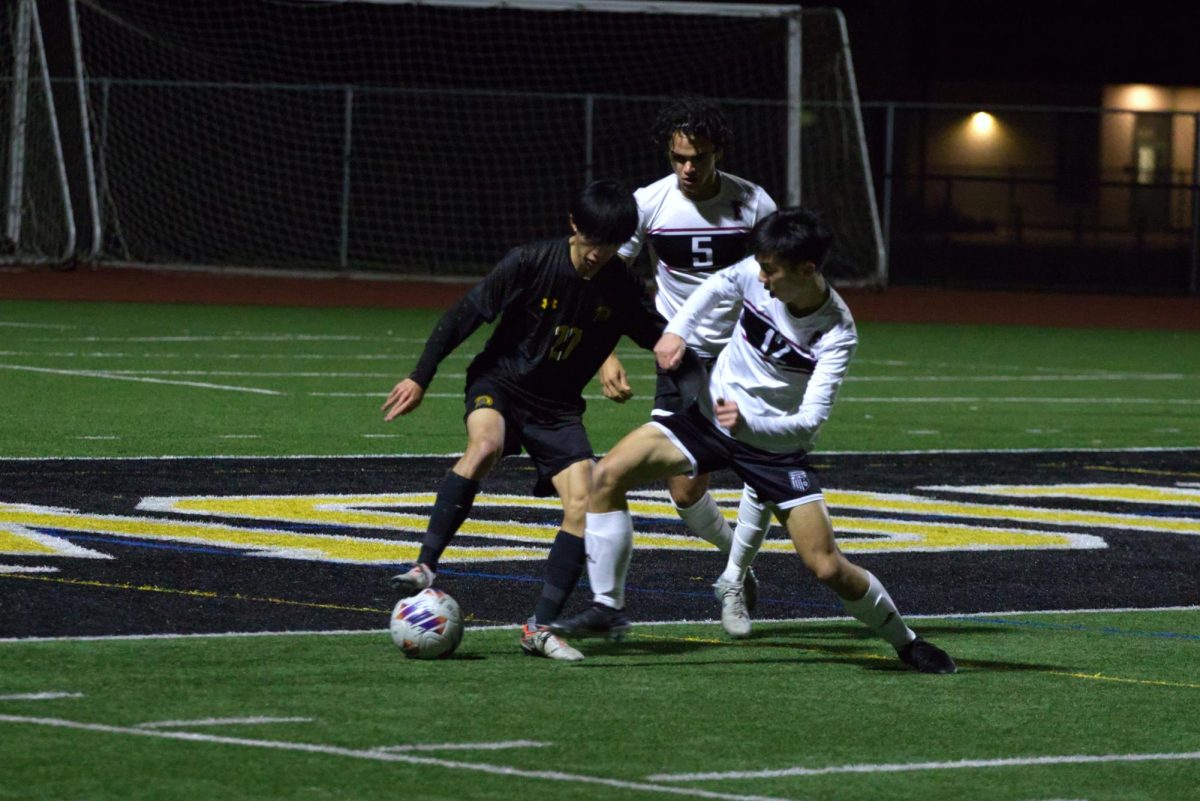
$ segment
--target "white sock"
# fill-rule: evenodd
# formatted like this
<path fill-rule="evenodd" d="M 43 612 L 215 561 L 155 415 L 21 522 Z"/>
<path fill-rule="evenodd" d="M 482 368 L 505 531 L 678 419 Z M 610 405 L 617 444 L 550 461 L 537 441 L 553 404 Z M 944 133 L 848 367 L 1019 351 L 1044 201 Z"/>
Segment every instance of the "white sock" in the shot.
<path fill-rule="evenodd" d="M 595 602 L 616 609 L 624 609 L 624 589 L 632 548 L 633 529 L 631 514 L 627 511 L 614 511 L 605 513 L 587 513 L 584 539 L 587 557 L 587 571 Z"/>
<path fill-rule="evenodd" d="M 733 534 L 730 527 L 712 495 L 706 492 L 702 498 L 690 507 L 681 507 L 676 505 L 677 512 L 686 525 L 693 533 L 717 547 L 723 553 L 729 553 Z"/>
<path fill-rule="evenodd" d="M 915 633 L 905 624 L 889 594 L 875 576 L 868 571 L 865 571 L 870 584 L 863 598 L 853 601 L 842 599 L 843 606 L 856 618 L 874 631 L 898 650 L 916 638 Z"/>
<path fill-rule="evenodd" d="M 769 529 L 771 522 L 771 509 L 760 501 L 752 488 L 745 486 L 743 491 L 726 567 L 720 578 L 723 581 L 740 585 L 744 582 L 746 574 L 753 562 Z"/>

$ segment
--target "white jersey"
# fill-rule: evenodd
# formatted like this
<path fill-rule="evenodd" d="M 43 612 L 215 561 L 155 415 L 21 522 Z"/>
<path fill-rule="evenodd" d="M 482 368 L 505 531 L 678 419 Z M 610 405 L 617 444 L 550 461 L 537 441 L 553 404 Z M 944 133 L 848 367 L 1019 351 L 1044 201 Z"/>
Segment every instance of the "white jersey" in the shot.
<path fill-rule="evenodd" d="M 846 304 L 832 287 L 827 301 L 815 311 L 799 319 L 791 314 L 783 302 L 772 297 L 758 278 L 760 269 L 755 259 L 748 258 L 710 277 L 686 302 L 665 329 L 687 339 L 706 317 L 709 309 L 730 302 L 741 308 L 730 344 L 720 354 L 711 373 L 709 388 L 712 398 L 736 402 L 745 425 L 734 436 L 720 426 L 718 430 L 745 443 L 772 452 L 809 451 L 829 413 L 858 341 L 856 327 Z"/>
<path fill-rule="evenodd" d="M 630 262 L 648 242 L 657 282 L 656 309 L 667 319 L 671 319 L 691 294 L 708 276 L 743 259 L 747 254 L 747 236 L 753 225 L 776 210 L 775 202 L 760 186 L 735 176 L 718 172 L 720 187 L 716 196 L 703 201 L 693 201 L 681 192 L 674 173 L 636 191 L 635 196 L 639 210 L 639 224 L 632 239 L 620 249 L 619 255 Z M 723 303 L 688 338 L 689 345 L 704 354 L 715 357 L 728 341 L 736 315 L 733 303 Z"/>

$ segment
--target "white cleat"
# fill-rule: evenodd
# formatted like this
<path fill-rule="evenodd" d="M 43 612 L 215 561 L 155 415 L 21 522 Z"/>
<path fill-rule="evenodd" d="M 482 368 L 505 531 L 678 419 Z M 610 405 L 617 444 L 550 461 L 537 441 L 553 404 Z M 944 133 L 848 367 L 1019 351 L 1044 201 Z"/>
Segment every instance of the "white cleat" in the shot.
<path fill-rule="evenodd" d="M 713 585 L 715 597 L 722 602 L 721 619 L 723 628 L 732 639 L 742 639 L 747 637 L 751 634 L 752 621 L 746 604 L 744 591 L 741 585 L 720 579 Z"/>
<path fill-rule="evenodd" d="M 393 576 L 390 580 L 391 587 L 405 596 L 411 596 L 431 586 L 434 581 L 435 573 L 422 563 L 416 563 L 406 572 Z"/>
<path fill-rule="evenodd" d="M 543 656 L 553 660 L 571 662 L 582 661 L 584 657 L 582 653 L 568 644 L 567 642 L 551 632 L 547 626 L 538 626 L 527 622 L 523 627 L 520 645 L 523 652 L 529 656 Z"/>

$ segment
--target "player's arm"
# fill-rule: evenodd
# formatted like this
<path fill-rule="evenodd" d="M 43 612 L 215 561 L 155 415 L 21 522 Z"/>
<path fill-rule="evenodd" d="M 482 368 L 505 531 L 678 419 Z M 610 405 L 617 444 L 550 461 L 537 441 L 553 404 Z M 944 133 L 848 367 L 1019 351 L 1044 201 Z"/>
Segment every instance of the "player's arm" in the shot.
<path fill-rule="evenodd" d="M 633 392 L 628 380 L 628 376 L 622 363 L 614 351 L 602 364 L 598 372 L 598 377 L 603 395 L 607 398 L 618 403 L 623 403 L 633 397 Z"/>
<path fill-rule="evenodd" d="M 778 417 L 742 417 L 740 423 L 753 432 L 775 436 L 790 436 L 802 433 L 812 437 L 828 418 L 839 388 L 845 377 L 857 343 L 857 338 L 853 331 L 841 329 L 841 336 L 831 337 L 829 342 L 822 342 L 816 354 L 816 365 L 799 408 L 794 414 Z"/>
<path fill-rule="evenodd" d="M 659 367 L 666 370 L 676 369 L 682 360 L 687 341 L 699 325 L 722 300 L 740 303 L 744 294 L 743 283 L 750 268 L 748 264 L 756 264 L 753 259 L 745 259 L 712 275 L 696 288 L 668 323 L 662 337 L 654 347 L 655 356 Z"/>
<path fill-rule="evenodd" d="M 425 390 L 431 382 L 441 361 L 485 322 L 484 317 L 469 297 L 464 297 L 441 317 L 427 341 L 416 368 L 393 388 L 382 408 L 385 412 L 385 422 L 417 409 L 422 401 Z"/>
<path fill-rule="evenodd" d="M 478 284 L 441 317 L 427 341 L 416 368 L 393 388 L 383 406 L 386 422 L 409 413 L 418 407 L 442 360 L 486 322 L 491 322 L 519 296 L 523 263 L 520 249 L 514 249 Z"/>

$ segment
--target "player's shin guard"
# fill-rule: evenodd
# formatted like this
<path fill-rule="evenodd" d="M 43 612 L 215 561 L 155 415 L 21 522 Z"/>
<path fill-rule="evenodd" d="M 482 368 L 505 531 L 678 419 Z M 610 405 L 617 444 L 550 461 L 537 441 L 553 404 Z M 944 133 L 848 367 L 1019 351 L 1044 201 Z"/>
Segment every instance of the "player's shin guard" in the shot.
<path fill-rule="evenodd" d="M 586 519 L 585 538 L 588 576 L 594 595 L 595 602 L 616 609 L 624 609 L 624 589 L 632 548 L 632 519 L 629 511 L 614 511 L 603 513 L 588 513 Z"/>
<path fill-rule="evenodd" d="M 732 539 L 732 531 L 711 493 L 706 492 L 702 498 L 690 507 L 676 507 L 677 512 L 688 528 L 698 536 L 714 545 L 723 553 L 729 553 Z"/>
<path fill-rule="evenodd" d="M 570 595 L 582 574 L 585 562 L 585 546 L 583 538 L 574 535 L 559 529 L 547 559 L 544 582 L 540 596 L 536 604 L 534 616 L 536 625 L 547 625 L 559 617 Z"/>
<path fill-rule="evenodd" d="M 439 559 L 462 524 L 469 514 L 479 487 L 479 482 L 460 476 L 450 470 L 440 485 L 419 554 L 418 561 L 436 571 Z"/>
<path fill-rule="evenodd" d="M 898 650 L 916 638 L 916 634 L 905 624 L 889 594 L 875 576 L 868 571 L 864 571 L 869 581 L 868 590 L 862 598 L 853 601 L 841 599 L 848 612 L 875 632 Z"/>
<path fill-rule="evenodd" d="M 743 491 L 726 567 L 720 579 L 727 582 L 742 585 L 769 529 L 771 520 L 771 509 L 759 500 L 754 491 L 747 485 Z"/>

